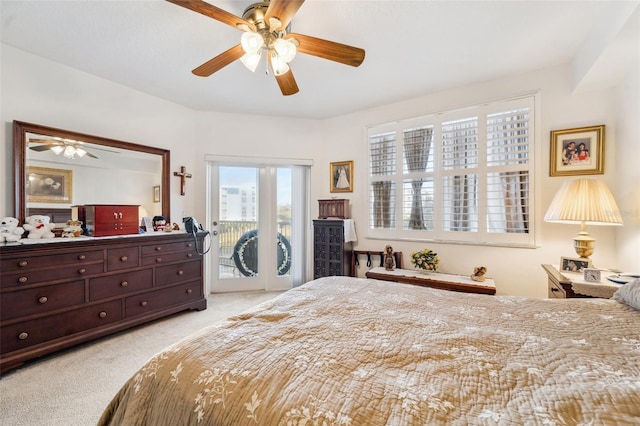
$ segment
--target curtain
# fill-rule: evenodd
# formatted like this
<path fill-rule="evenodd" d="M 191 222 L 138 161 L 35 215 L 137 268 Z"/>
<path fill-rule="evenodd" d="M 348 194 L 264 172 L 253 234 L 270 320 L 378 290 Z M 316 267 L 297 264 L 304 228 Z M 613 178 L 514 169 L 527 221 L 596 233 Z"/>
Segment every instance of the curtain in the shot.
<path fill-rule="evenodd" d="M 392 216 L 391 205 L 391 186 L 393 184 L 389 181 L 377 181 L 372 183 L 373 191 L 373 228 L 390 228 L 392 224 L 391 220 Z"/>
<path fill-rule="evenodd" d="M 433 128 L 424 128 L 405 132 L 404 151 L 405 160 L 408 172 L 412 173 L 419 172 L 425 172 L 427 167 L 432 143 Z M 410 216 L 408 225 L 410 229 L 425 229 L 425 225 L 422 198 L 422 191 L 423 179 L 412 179 L 412 200 Z"/>
<path fill-rule="evenodd" d="M 528 198 L 528 174 L 525 170 L 524 172 L 505 172 L 501 173 L 501 178 L 502 182 L 505 207 L 505 212 L 506 232 L 521 233 L 528 233 L 529 215 L 529 211 L 527 202 Z"/>

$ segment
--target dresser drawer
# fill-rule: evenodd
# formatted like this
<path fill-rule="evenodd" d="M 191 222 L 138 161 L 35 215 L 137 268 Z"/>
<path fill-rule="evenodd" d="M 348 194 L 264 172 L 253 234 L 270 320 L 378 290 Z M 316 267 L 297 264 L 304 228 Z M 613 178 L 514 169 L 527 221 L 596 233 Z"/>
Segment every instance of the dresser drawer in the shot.
<path fill-rule="evenodd" d="M 202 274 L 202 264 L 200 259 L 193 261 L 170 265 L 156 268 L 156 286 L 164 286 L 186 281 L 200 278 Z"/>
<path fill-rule="evenodd" d="M 127 247 L 125 248 L 119 248 L 109 249 L 107 252 L 107 271 L 113 271 L 125 269 L 135 268 L 139 266 L 139 247 Z"/>
<path fill-rule="evenodd" d="M 0 278 L 1 288 L 6 289 L 16 287 L 55 281 L 63 279 L 70 279 L 68 280 L 78 279 L 88 275 L 101 273 L 104 272 L 104 266 L 102 261 L 101 263 L 70 265 L 63 265 L 59 267 L 29 271 L 18 272 L 3 274 Z"/>
<path fill-rule="evenodd" d="M 142 258 L 142 262 L 143 266 L 147 266 L 157 264 L 169 263 L 173 262 L 186 261 L 190 260 L 196 257 L 197 255 L 195 251 L 191 252 L 186 252 L 172 252 L 158 253 L 151 256 L 147 256 Z"/>
<path fill-rule="evenodd" d="M 555 283 L 553 280 L 549 279 L 548 282 L 548 298 L 566 298 L 566 293 L 565 291 L 559 283 Z"/>
<path fill-rule="evenodd" d="M 142 294 L 128 297 L 125 302 L 125 309 L 126 317 L 131 317 L 141 315 L 192 300 L 196 300 L 202 298 L 201 289 L 203 288 L 200 280 L 188 283 Z"/>
<path fill-rule="evenodd" d="M 188 241 L 175 243 L 166 243 L 153 245 L 143 246 L 142 249 L 142 257 L 152 256 L 154 257 L 159 254 L 163 254 L 171 252 L 189 251 L 195 253 L 195 242 L 192 240 Z"/>
<path fill-rule="evenodd" d="M 109 302 L 50 316 L 1 327 L 1 353 L 12 352 L 55 339 L 68 336 L 83 331 L 99 327 L 122 320 L 122 302 L 117 300 Z"/>
<path fill-rule="evenodd" d="M 107 298 L 119 296 L 141 290 L 152 288 L 152 269 L 128 272 L 102 277 L 93 278 L 89 280 L 89 297 L 90 301 L 94 301 Z"/>
<path fill-rule="evenodd" d="M 5 321 L 21 317 L 25 317 L 35 314 L 45 314 L 56 309 L 83 304 L 85 299 L 84 292 L 84 280 L 71 282 L 62 284 L 43 286 L 10 292 L 6 292 L 1 295 L 0 303 L 1 309 L 0 313 L 1 321 Z"/>
<path fill-rule="evenodd" d="M 64 265 L 71 265 L 75 264 L 79 265 L 84 263 L 103 262 L 103 253 L 100 249 L 96 251 L 87 251 L 74 253 L 56 254 L 45 256 L 31 256 L 19 257 L 11 259 L 4 259 L 0 261 L 0 270 L 3 274 L 15 271 L 27 271 L 40 268 L 44 268 L 54 266 L 58 267 Z"/>

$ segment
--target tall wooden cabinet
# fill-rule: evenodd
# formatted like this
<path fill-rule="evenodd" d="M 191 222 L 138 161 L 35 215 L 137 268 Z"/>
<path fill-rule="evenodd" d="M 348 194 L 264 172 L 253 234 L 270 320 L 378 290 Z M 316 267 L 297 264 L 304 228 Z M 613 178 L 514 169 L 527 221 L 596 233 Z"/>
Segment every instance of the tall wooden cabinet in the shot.
<path fill-rule="evenodd" d="M 323 220 L 313 220 L 314 234 L 314 279 L 329 276 L 350 276 L 350 272 L 352 251 L 352 243 L 345 240 L 344 220 L 321 219 Z"/>
<path fill-rule="evenodd" d="M 0 247 L 0 373 L 15 368 L 28 360 L 185 310 L 206 310 L 203 280 L 203 261 L 196 249 L 196 244 L 201 245 L 205 233 L 200 234 L 198 243 L 190 233 L 170 233 L 108 238 L 64 239 L 49 243 L 9 244 Z"/>

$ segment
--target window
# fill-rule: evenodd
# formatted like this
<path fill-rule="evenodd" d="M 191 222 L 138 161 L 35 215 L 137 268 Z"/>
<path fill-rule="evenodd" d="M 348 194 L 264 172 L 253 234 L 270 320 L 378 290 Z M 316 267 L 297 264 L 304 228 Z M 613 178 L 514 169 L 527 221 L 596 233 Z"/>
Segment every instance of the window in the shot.
<path fill-rule="evenodd" d="M 506 244 L 529 245 L 534 243 L 531 215 L 532 205 L 531 180 L 533 168 L 534 112 L 535 98 L 531 96 L 426 116 L 394 123 L 370 127 L 368 133 L 369 155 L 369 235 L 374 238 L 455 241 L 477 244 Z"/>

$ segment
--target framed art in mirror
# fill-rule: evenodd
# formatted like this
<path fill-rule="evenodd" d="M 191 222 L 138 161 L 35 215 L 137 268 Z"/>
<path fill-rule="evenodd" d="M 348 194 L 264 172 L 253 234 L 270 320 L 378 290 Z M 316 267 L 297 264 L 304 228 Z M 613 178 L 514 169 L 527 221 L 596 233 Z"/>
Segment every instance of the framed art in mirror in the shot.
<path fill-rule="evenodd" d="M 27 202 L 58 203 L 72 203 L 72 171 L 64 169 L 51 168 L 32 166 L 27 166 L 27 177 L 25 182 Z"/>

